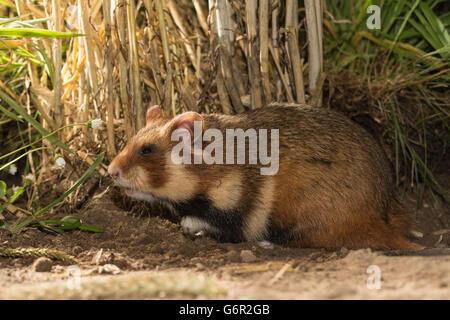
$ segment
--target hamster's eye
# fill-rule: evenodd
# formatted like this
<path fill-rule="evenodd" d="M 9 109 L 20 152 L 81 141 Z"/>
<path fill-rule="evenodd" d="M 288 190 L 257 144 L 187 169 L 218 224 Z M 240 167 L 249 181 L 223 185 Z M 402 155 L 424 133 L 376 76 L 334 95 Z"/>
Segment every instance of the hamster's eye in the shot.
<path fill-rule="evenodd" d="M 153 152 L 152 147 L 153 146 L 147 145 L 146 145 L 142 147 L 139 153 L 141 154 L 139 155 L 145 156 L 149 155 Z"/>

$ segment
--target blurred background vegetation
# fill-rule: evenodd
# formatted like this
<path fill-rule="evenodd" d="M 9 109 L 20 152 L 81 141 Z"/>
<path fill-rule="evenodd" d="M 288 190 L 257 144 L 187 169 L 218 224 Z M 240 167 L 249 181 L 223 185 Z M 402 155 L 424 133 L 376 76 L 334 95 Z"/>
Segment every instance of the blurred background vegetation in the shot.
<path fill-rule="evenodd" d="M 143 124 L 147 107 L 159 103 L 166 113 L 172 115 L 185 111 L 238 113 L 274 102 L 303 103 L 340 110 L 372 132 L 385 149 L 394 166 L 398 186 L 416 191 L 419 205 L 424 190 L 430 189 L 448 201 L 448 192 L 439 182 L 450 178 L 447 148 L 450 138 L 449 118 L 450 42 L 450 3 L 442 0 L 385 1 L 355 0 L 278 0 L 141 0 L 137 1 L 119 0 L 0 0 L 0 181 L 0 214 L 20 196 L 24 199 L 20 211 L 39 212 L 44 195 L 40 189 L 43 184 L 57 184 L 63 167 L 77 168 L 82 163 L 96 166 L 103 151 L 111 158 Z M 381 7 L 381 30 L 371 30 L 367 27 L 368 7 L 375 4 Z M 106 164 L 100 164 L 96 169 L 104 175 Z M 105 126 L 95 131 L 99 122 L 101 118 Z"/>

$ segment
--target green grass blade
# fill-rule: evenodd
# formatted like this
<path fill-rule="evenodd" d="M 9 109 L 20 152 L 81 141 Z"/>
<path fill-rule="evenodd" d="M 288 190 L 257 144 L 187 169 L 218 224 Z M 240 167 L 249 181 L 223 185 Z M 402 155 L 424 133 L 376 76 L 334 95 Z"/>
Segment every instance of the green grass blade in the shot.
<path fill-rule="evenodd" d="M 424 15 L 429 23 L 431 28 L 432 28 L 433 32 L 436 36 L 437 40 L 440 42 L 442 46 L 450 46 L 450 37 L 447 30 L 446 30 L 444 25 L 443 24 L 437 16 L 426 4 L 426 3 L 423 2 L 419 5 Z"/>
<path fill-rule="evenodd" d="M 416 1 L 409 11 L 408 12 L 404 19 L 400 28 L 396 35 L 393 43 L 390 49 L 389 48 L 388 57 L 389 57 L 391 53 L 393 48 L 397 42 L 407 23 L 411 15 L 416 8 L 419 4 L 420 0 L 416 0 Z"/>
<path fill-rule="evenodd" d="M 69 38 L 83 36 L 83 34 L 74 33 L 60 32 L 52 31 L 44 29 L 22 28 L 0 28 L 0 36 L 18 37 L 29 38 Z"/>
<path fill-rule="evenodd" d="M 0 199 L 4 197 L 6 194 L 7 185 L 6 184 L 4 181 L 0 180 Z"/>
<path fill-rule="evenodd" d="M 53 87 L 55 86 L 54 79 L 53 65 L 50 59 L 44 49 L 37 45 L 33 45 L 33 46 L 41 55 L 44 61 L 45 65 L 47 74 L 49 75 L 52 86 Z"/>
<path fill-rule="evenodd" d="M 7 104 L 11 107 L 28 122 L 36 129 L 38 130 L 41 135 L 48 135 L 51 133 L 43 127 L 40 123 L 28 114 L 26 110 L 22 107 L 13 99 L 6 93 L 0 89 L 0 99 L 4 100 Z M 55 137 L 51 135 L 47 137 L 47 138 L 51 143 L 65 150 L 70 153 L 74 152 L 67 146 Z"/>
<path fill-rule="evenodd" d="M 47 147 L 38 147 L 40 148 L 33 149 L 28 151 L 14 159 L 4 165 L 0 167 L 0 171 L 1 171 L 5 169 L 12 164 L 16 162 L 20 159 L 29 154 L 36 151 L 50 149 Z"/>
<path fill-rule="evenodd" d="M 9 24 L 22 19 L 25 16 L 17 16 L 19 17 L 7 18 L 0 18 L 0 25 Z"/>
<path fill-rule="evenodd" d="M 14 10 L 15 12 L 16 10 L 15 6 L 12 6 L 9 2 L 1 0 L 0 1 L 0 5 L 5 6 L 9 8 Z"/>
<path fill-rule="evenodd" d="M 92 174 L 96 167 L 100 164 L 104 157 L 105 153 L 106 152 L 102 152 L 99 156 L 88 169 L 79 179 L 76 183 L 63 194 L 55 200 L 45 207 L 36 212 L 33 216 L 20 223 L 13 228 L 13 232 L 16 232 L 28 224 L 29 222 L 38 217 L 50 209 L 63 201 L 68 195 L 74 191 Z"/>
<path fill-rule="evenodd" d="M 78 227 L 79 229 L 93 232 L 100 233 L 104 232 L 105 230 L 101 228 L 93 226 L 87 225 L 86 225 L 83 224 Z"/>
<path fill-rule="evenodd" d="M 9 117 L 19 122 L 23 122 L 22 119 L 21 119 L 16 115 L 11 112 L 2 106 L 0 104 L 0 111 L 2 112 Z"/>
<path fill-rule="evenodd" d="M 47 18 L 42 18 L 40 19 L 35 19 L 23 21 L 19 20 L 14 22 L 9 25 L 10 28 L 19 28 L 17 27 L 26 28 L 34 28 L 34 25 L 41 23 L 43 23 L 51 19 Z"/>

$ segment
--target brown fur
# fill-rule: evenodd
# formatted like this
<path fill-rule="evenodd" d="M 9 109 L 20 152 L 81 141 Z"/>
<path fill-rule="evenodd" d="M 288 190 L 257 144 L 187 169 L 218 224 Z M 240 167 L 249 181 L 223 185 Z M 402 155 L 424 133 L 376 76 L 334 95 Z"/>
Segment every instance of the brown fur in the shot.
<path fill-rule="evenodd" d="M 351 249 L 369 247 L 375 249 L 419 249 L 420 247 L 406 239 L 410 225 L 410 217 L 394 197 L 392 170 L 382 150 L 368 133 L 352 121 L 337 113 L 319 108 L 305 107 L 267 107 L 255 111 L 233 116 L 213 114 L 199 116 L 195 113 L 182 115 L 172 120 L 166 118 L 155 108 L 150 109 L 147 115 L 147 126 L 131 139 L 124 150 L 114 160 L 111 166 L 118 166 L 135 188 L 147 192 L 172 196 L 165 188 L 167 184 L 174 186 L 176 181 L 184 186 L 176 192 L 188 193 L 187 198 L 202 194 L 207 195 L 218 207 L 235 208 L 243 215 L 246 240 L 263 239 L 267 232 L 268 217 L 272 223 L 294 234 L 296 240 L 286 244 L 301 247 L 332 248 L 345 247 Z M 169 164 L 167 156 L 177 142 L 170 141 L 170 133 L 181 123 L 186 124 L 191 119 L 203 119 L 203 129 L 216 128 L 225 133 L 226 128 L 280 129 L 280 167 L 276 176 L 261 176 L 259 172 L 260 165 L 205 165 L 182 165 L 182 170 L 174 170 L 173 164 Z M 155 147 L 155 154 L 145 158 L 138 156 L 138 150 L 149 142 Z M 136 179 L 143 181 L 134 183 L 132 172 L 137 166 L 144 169 L 146 177 Z M 268 179 L 273 179 L 270 185 Z"/>

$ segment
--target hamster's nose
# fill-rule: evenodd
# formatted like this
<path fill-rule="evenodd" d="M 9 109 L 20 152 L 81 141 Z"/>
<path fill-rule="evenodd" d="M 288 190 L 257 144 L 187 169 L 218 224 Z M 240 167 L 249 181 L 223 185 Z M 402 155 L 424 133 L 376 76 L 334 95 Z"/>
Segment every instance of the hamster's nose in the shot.
<path fill-rule="evenodd" d="M 108 168 L 108 173 L 110 174 L 113 179 L 118 179 L 120 176 L 120 168 L 111 164 Z"/>

